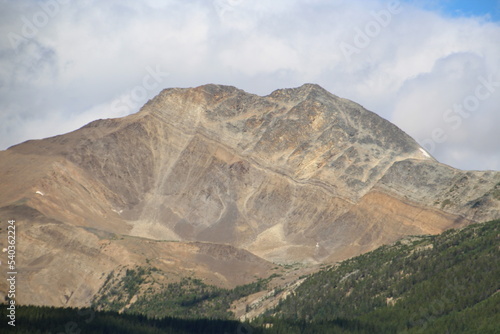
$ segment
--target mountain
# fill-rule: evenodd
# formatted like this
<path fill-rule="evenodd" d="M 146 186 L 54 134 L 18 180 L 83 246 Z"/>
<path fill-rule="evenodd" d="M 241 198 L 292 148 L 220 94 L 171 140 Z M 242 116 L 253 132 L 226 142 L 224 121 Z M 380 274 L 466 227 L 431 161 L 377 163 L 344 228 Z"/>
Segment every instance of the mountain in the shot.
<path fill-rule="evenodd" d="M 147 265 L 162 272 L 162 284 L 177 282 L 186 277 L 197 277 L 207 284 L 228 288 L 265 278 L 279 270 L 274 263 L 304 263 L 313 266 L 343 260 L 393 242 L 407 235 L 432 234 L 478 222 L 500 218 L 500 172 L 461 171 L 437 162 L 409 136 L 392 124 L 355 103 L 335 96 L 316 85 L 307 84 L 298 88 L 278 90 L 267 96 L 257 96 L 229 86 L 209 85 L 187 89 L 167 89 L 151 100 L 137 113 L 120 119 L 98 120 L 65 135 L 22 143 L 0 153 L 0 216 L 3 220 L 16 219 L 19 281 L 18 302 L 40 305 L 88 306 L 112 272 L 123 273 Z M 0 291 L 6 291 L 6 282 L 0 282 Z M 5 248 L 6 235 L 0 245 Z"/>
<path fill-rule="evenodd" d="M 500 322 L 500 285 L 498 279 L 500 275 L 500 251 L 499 245 L 500 220 L 480 224 L 475 224 L 461 230 L 450 230 L 438 236 L 415 236 L 405 238 L 392 245 L 381 247 L 374 251 L 348 260 L 312 275 L 274 309 L 267 312 L 268 316 L 260 320 L 273 322 L 280 319 L 292 324 L 298 320 L 314 323 L 334 323 L 355 324 L 360 332 L 373 333 L 497 333 Z"/>
<path fill-rule="evenodd" d="M 286 298 L 282 298 L 282 290 L 266 290 L 268 297 L 280 299 L 276 307 L 272 308 L 248 324 L 226 319 L 217 306 L 227 306 L 227 297 L 247 294 L 251 290 L 265 289 L 265 281 L 229 291 L 207 290 L 203 292 L 179 294 L 179 286 L 202 285 L 198 280 L 186 280 L 180 284 L 171 285 L 155 298 L 139 305 L 140 309 L 126 311 L 122 313 L 97 311 L 93 309 L 77 309 L 24 306 L 17 309 L 21 321 L 16 327 L 16 333 L 43 333 L 38 329 L 49 329 L 54 332 L 65 331 L 69 324 L 86 333 L 102 333 L 105 328 L 108 332 L 133 333 L 338 333 L 440 333 L 497 333 L 500 320 L 500 297 L 498 279 L 500 272 L 500 251 L 498 247 L 500 224 L 499 220 L 480 224 L 475 224 L 459 230 L 450 230 L 436 236 L 413 236 L 404 238 L 393 244 L 334 265 L 328 265 L 318 272 L 307 276 Z M 152 274 L 143 271 L 127 274 L 128 278 Z M 8 311 L 4 304 L 0 309 L 0 313 L 5 318 Z M 247 310 L 255 311 L 256 303 L 247 304 Z M 200 312 L 211 311 L 211 316 L 200 317 Z"/>

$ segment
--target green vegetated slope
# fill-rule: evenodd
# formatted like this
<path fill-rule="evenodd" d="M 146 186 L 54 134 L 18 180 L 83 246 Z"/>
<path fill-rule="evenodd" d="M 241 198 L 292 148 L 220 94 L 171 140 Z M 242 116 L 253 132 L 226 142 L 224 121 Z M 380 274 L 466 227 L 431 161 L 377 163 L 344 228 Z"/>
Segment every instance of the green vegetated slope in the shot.
<path fill-rule="evenodd" d="M 197 278 L 184 278 L 175 283 L 155 285 L 155 274 L 162 274 L 158 269 L 139 267 L 134 269 L 127 269 L 124 275 L 118 277 L 113 272 L 109 275 L 105 283 L 92 303 L 93 308 L 105 311 L 118 311 L 130 314 L 139 314 L 157 318 L 166 317 L 175 317 L 183 319 L 198 319 L 202 318 L 225 319 L 231 319 L 235 316 L 229 309 L 233 301 L 265 289 L 272 276 L 267 279 L 260 279 L 255 282 L 237 287 L 233 289 L 225 289 L 206 284 Z"/>
<path fill-rule="evenodd" d="M 344 322 L 359 332 L 400 333 L 500 333 L 500 220 L 487 223 L 472 225 L 462 230 L 450 230 L 438 236 L 409 237 L 393 245 L 381 247 L 374 251 L 343 262 L 339 265 L 312 275 L 289 297 L 259 321 L 271 322 L 281 319 L 294 323 L 297 319 L 313 323 Z"/>
<path fill-rule="evenodd" d="M 112 276 L 94 305 L 108 310 L 121 308 L 130 303 L 125 312 L 83 310 L 25 306 L 17 308 L 15 333 L 52 333 L 80 331 L 86 333 L 276 333 L 284 334 L 307 333 L 500 333 L 500 220 L 487 223 L 472 225 L 462 230 L 452 230 L 437 236 L 410 237 L 390 246 L 384 246 L 374 251 L 343 262 L 312 275 L 291 295 L 274 309 L 247 325 L 229 319 L 229 301 L 264 288 L 267 280 L 230 291 L 206 285 L 195 279 L 187 279 L 168 285 L 161 293 L 146 294 L 130 304 L 131 297 L 151 274 L 149 268 L 129 271 L 114 283 Z M 6 319 L 6 305 L 1 305 L 0 317 Z M 0 326 L 6 325 L 5 319 Z"/>

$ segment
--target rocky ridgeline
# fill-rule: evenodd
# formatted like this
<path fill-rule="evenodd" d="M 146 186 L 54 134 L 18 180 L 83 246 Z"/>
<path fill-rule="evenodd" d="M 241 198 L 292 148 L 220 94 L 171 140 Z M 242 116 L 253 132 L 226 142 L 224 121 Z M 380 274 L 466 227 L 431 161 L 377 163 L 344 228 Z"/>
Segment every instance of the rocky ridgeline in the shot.
<path fill-rule="evenodd" d="M 59 305 L 88 303 L 107 275 L 94 275 L 116 266 L 133 266 L 148 259 L 179 275 L 202 275 L 216 284 L 229 286 L 245 281 L 239 272 L 221 269 L 235 260 L 239 267 L 253 268 L 260 278 L 272 264 L 239 250 L 243 249 L 268 261 L 284 263 L 321 263 L 338 261 L 373 249 L 408 235 L 440 232 L 450 228 L 500 218 L 500 172 L 461 171 L 437 162 L 410 137 L 391 123 L 353 102 L 335 96 L 316 85 L 307 84 L 295 89 L 280 89 L 263 98 L 229 86 L 209 85 L 188 89 L 167 89 L 151 100 L 137 113 L 120 119 L 98 120 L 74 132 L 42 140 L 30 141 L 0 152 L 0 183 L 5 190 L 0 195 L 0 213 L 15 214 L 25 228 L 20 230 L 33 246 L 24 245 L 26 270 L 31 271 L 24 290 L 39 297 L 35 302 Z M 65 297 L 49 296 L 51 291 L 39 289 L 41 282 L 60 270 L 58 263 L 64 263 L 75 273 L 64 278 Z M 230 245 L 208 266 L 200 251 L 188 246 L 190 241 Z M 182 241 L 176 246 L 151 246 L 151 240 Z M 183 256 L 189 259 L 187 267 L 177 265 Z M 84 265 L 74 264 L 82 255 L 87 259 Z M 75 298 L 78 286 L 88 287 Z"/>

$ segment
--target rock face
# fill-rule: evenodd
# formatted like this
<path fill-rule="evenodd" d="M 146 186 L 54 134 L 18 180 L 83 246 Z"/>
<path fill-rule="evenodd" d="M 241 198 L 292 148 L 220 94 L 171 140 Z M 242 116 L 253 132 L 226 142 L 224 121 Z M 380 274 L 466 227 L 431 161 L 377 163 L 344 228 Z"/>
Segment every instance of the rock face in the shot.
<path fill-rule="evenodd" d="M 132 265 L 145 260 L 145 248 L 151 247 L 151 239 L 181 241 L 178 247 L 154 246 L 159 259 L 168 247 L 171 256 L 184 252 L 192 262 L 193 271 L 209 271 L 191 242 L 203 242 L 207 245 L 222 244 L 228 249 L 219 260 L 218 268 L 238 258 L 257 276 L 264 277 L 274 262 L 329 262 L 341 260 L 370 250 L 406 235 L 439 232 L 471 223 L 500 218 L 500 173 L 461 171 L 439 163 L 430 156 L 409 136 L 392 124 L 355 103 L 335 96 L 316 85 L 307 84 L 298 88 L 278 90 L 263 98 L 228 86 L 207 85 L 191 89 L 166 89 L 135 114 L 121 119 L 98 120 L 72 133 L 42 140 L 23 143 L 0 153 L 0 217 L 12 217 L 21 221 L 20 234 L 26 243 L 18 243 L 25 261 L 27 292 L 40 294 L 39 286 L 55 272 L 63 259 L 76 262 L 88 255 L 88 261 L 70 266 L 72 276 L 66 279 L 69 294 L 85 286 L 74 305 L 86 305 L 112 267 L 127 263 Z M 219 279 L 213 278 L 215 284 L 231 286 L 245 281 L 241 274 L 217 272 Z M 48 299 L 42 296 L 35 302 L 68 305 L 63 301 Z M 121 236 L 123 240 L 114 240 L 108 235 Z M 105 250 L 112 245 L 111 256 Z"/>

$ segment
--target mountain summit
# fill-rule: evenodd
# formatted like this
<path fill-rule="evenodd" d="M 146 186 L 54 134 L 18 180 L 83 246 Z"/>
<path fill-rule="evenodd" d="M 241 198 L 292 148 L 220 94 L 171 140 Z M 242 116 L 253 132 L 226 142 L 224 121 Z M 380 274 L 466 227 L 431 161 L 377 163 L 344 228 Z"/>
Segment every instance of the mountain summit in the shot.
<path fill-rule="evenodd" d="M 147 259 L 162 262 L 166 270 L 182 271 L 174 262 L 222 286 L 245 282 L 245 275 L 264 276 L 274 262 L 326 263 L 346 259 L 408 235 L 440 232 L 447 229 L 500 218 L 500 173 L 461 171 L 439 163 L 402 130 L 354 102 L 337 97 L 317 85 L 307 84 L 298 88 L 277 90 L 267 96 L 257 96 L 229 86 L 209 85 L 186 89 L 165 89 L 135 114 L 119 119 L 97 120 L 74 132 L 42 140 L 29 141 L 0 152 L 1 216 L 16 217 L 24 227 L 19 231 L 30 244 L 20 244 L 25 270 L 31 271 L 25 293 L 38 293 L 40 301 L 56 305 L 86 305 L 106 278 L 91 272 L 105 273 L 122 266 L 136 264 Z M 57 300 L 40 290 L 39 284 L 62 264 L 78 259 L 88 259 L 78 266 L 70 265 L 75 274 L 67 278 L 65 297 Z M 236 264 L 247 271 L 237 273 L 226 268 Z M 200 255 L 207 251 L 213 262 Z M 177 245 L 160 240 L 180 241 Z M 75 287 L 86 287 L 84 293 Z"/>

